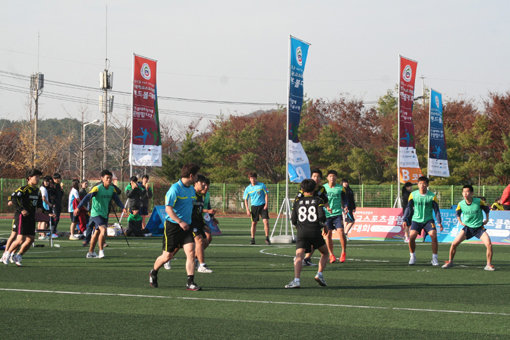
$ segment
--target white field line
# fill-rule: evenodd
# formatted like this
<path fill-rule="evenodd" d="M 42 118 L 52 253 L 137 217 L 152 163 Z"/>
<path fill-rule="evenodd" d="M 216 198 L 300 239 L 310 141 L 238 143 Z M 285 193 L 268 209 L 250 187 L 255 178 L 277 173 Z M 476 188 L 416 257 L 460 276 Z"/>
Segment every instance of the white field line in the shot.
<path fill-rule="evenodd" d="M 376 260 L 360 259 L 356 259 L 348 258 L 347 261 L 360 262 L 371 262 L 384 263 L 388 263 L 391 261 L 387 260 Z M 273 253 L 267 251 L 267 249 L 263 249 L 259 251 L 259 252 L 266 255 L 283 257 L 287 257 L 294 258 L 294 255 L 290 255 Z M 312 257 L 315 259 L 320 259 L 317 257 Z"/>
<path fill-rule="evenodd" d="M 260 304 L 288 305 L 309 306 L 344 308 L 367 309 L 403 311 L 429 312 L 434 313 L 450 313 L 457 314 L 480 315 L 510 316 L 510 313 L 494 312 L 469 311 L 453 310 L 427 309 L 400 307 L 390 307 L 378 306 L 356 305 L 321 303 L 291 302 L 281 301 L 255 300 L 228 299 L 212 298 L 188 297 L 176 297 L 152 295 L 131 294 L 113 293 L 89 292 L 65 291 L 39 290 L 23 289 L 0 288 L 0 291 L 12 292 L 35 293 L 70 295 L 99 296 L 125 297 L 140 298 L 167 299 L 203 301 L 233 303 Z"/>

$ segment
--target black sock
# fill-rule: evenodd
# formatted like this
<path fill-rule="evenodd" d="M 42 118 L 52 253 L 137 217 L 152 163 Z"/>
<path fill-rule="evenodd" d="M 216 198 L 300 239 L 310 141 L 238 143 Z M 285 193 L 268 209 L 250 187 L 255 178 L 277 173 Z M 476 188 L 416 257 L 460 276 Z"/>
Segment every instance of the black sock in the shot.
<path fill-rule="evenodd" d="M 188 274 L 187 279 L 188 284 L 190 284 L 194 283 L 194 275 L 189 275 Z"/>
<path fill-rule="evenodd" d="M 152 270 L 153 274 L 157 274 L 156 275 L 158 274 L 158 270 L 157 270 L 153 268 Z"/>

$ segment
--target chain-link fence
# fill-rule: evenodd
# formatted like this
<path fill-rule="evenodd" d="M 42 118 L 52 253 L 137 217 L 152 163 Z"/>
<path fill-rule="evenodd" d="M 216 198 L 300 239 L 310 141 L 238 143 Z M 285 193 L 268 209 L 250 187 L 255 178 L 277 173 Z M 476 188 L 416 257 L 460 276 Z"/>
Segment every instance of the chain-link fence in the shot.
<path fill-rule="evenodd" d="M 211 203 L 213 208 L 226 213 L 245 213 L 243 195 L 246 185 L 219 183 L 212 183 L 210 187 Z M 400 189 L 395 185 L 351 185 L 355 198 L 358 207 L 393 207 Z M 462 200 L 462 186 L 432 186 L 428 189 L 436 193 L 440 203 L 440 208 L 449 208 Z M 27 183 L 24 179 L 0 179 L 0 212 L 5 213 L 13 210 L 7 207 L 7 198 L 15 189 Z M 269 212 L 278 212 L 285 196 L 285 184 L 267 184 L 269 195 Z M 501 196 L 504 186 L 474 186 L 475 196 L 484 197 L 489 205 Z M 153 184 L 153 197 L 150 201 L 151 208 L 156 205 L 163 205 L 165 195 L 169 188 L 169 185 Z M 62 204 L 62 211 L 67 212 L 67 199 L 71 182 L 65 179 L 64 184 L 65 192 Z M 298 191 L 300 184 L 289 184 L 289 197 L 294 198 Z M 121 200 L 126 201 L 124 190 L 129 182 L 118 182 L 117 185 L 122 189 Z M 96 182 L 90 181 L 89 189 Z"/>

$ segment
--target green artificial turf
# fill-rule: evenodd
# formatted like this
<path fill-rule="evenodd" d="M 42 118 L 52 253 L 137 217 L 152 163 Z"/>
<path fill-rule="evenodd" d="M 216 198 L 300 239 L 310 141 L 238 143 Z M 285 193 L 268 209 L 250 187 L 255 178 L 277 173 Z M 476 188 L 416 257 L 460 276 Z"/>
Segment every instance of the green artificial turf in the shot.
<path fill-rule="evenodd" d="M 12 265 L 0 266 L 0 309 L 3 322 L 2 339 L 47 338 L 57 339 L 96 338 L 148 339 L 275 338 L 361 338 L 366 339 L 423 338 L 457 339 L 474 338 L 501 339 L 510 337 L 510 246 L 494 246 L 496 272 L 483 271 L 485 251 L 484 245 L 461 245 L 458 249 L 454 268 L 444 270 L 430 265 L 430 244 L 417 244 L 417 265 L 407 266 L 409 253 L 405 243 L 349 241 L 346 263 L 327 265 L 324 275 L 329 287 L 319 287 L 313 278 L 318 267 L 304 267 L 301 279 L 301 289 L 287 290 L 283 288 L 293 277 L 292 259 L 295 249 L 293 245 L 264 245 L 262 231 L 258 231 L 257 245 L 249 246 L 249 220 L 245 218 L 219 218 L 223 235 L 215 237 L 211 246 L 206 252 L 207 262 L 214 274 L 195 273 L 195 281 L 204 288 L 198 292 L 185 291 L 184 253 L 179 253 L 170 271 L 160 269 L 158 289 L 149 288 L 148 273 L 156 257 L 161 253 L 161 238 L 132 238 L 128 248 L 123 238 L 109 238 L 105 259 L 85 259 L 86 250 L 79 241 L 57 240 L 61 248 L 49 248 L 47 241 L 36 242 L 46 246 L 33 248 L 23 257 L 23 268 Z M 0 238 L 7 238 L 10 220 L 0 220 Z M 446 261 L 449 244 L 440 245 L 439 258 Z M 334 247 L 340 248 L 337 239 Z M 319 260 L 315 253 L 314 262 Z"/>

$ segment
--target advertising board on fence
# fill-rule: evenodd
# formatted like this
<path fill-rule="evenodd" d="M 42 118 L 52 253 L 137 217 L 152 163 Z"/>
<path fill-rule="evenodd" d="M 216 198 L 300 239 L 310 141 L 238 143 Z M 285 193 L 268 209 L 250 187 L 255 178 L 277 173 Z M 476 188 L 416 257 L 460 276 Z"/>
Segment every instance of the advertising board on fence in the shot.
<path fill-rule="evenodd" d="M 358 208 L 354 214 L 356 222 L 349 232 L 349 239 L 354 240 L 398 241 L 404 240 L 404 231 L 402 226 L 403 210 L 400 208 Z M 505 244 L 510 245 L 510 212 L 506 211 L 490 211 L 488 224 L 485 226 L 493 244 Z M 438 242 L 448 243 L 452 242 L 462 227 L 458 223 L 454 209 L 440 209 L 443 222 L 444 231 L 438 233 Z M 480 243 L 479 239 L 474 238 L 464 241 L 468 243 Z M 430 237 L 426 236 L 425 242 L 430 242 Z M 418 242 L 422 241 L 422 237 L 418 236 Z M 335 237 L 339 237 L 336 233 Z"/>

